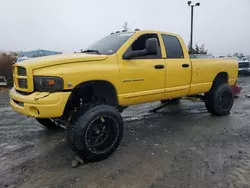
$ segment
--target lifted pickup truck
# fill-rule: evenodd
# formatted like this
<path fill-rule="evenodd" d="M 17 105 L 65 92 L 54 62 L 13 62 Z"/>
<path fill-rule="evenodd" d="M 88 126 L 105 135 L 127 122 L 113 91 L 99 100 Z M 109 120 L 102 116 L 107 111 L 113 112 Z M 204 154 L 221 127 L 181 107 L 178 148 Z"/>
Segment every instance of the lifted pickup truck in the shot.
<path fill-rule="evenodd" d="M 59 55 L 37 58 L 16 63 L 13 67 L 14 73 L 14 86 L 10 92 L 10 103 L 13 109 L 25 115 L 35 117 L 38 122 L 48 128 L 52 128 L 59 124 L 67 128 L 67 138 L 70 145 L 77 155 L 83 159 L 91 161 L 98 161 L 104 159 L 116 150 L 121 141 L 123 133 L 123 121 L 120 114 L 127 106 L 154 101 L 161 101 L 188 96 L 201 95 L 208 112 L 220 116 L 229 114 L 234 101 L 234 97 L 231 86 L 236 83 L 238 75 L 238 66 L 236 60 L 230 59 L 190 59 L 187 49 L 181 37 L 175 34 L 155 31 L 135 31 L 115 33 L 105 37 L 95 43 L 82 52 L 69 55 Z"/>

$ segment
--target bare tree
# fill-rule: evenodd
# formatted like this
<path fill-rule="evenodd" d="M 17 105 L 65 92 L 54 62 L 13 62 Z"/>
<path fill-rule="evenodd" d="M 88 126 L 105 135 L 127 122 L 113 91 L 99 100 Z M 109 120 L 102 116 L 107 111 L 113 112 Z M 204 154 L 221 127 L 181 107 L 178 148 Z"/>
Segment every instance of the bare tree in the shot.
<path fill-rule="evenodd" d="M 192 54 L 202 54 L 207 55 L 208 54 L 208 50 L 204 48 L 206 47 L 205 46 L 203 43 L 200 47 L 197 43 L 193 49 L 190 49 L 190 45 L 189 43 L 188 50 L 189 48 L 189 53 Z"/>
<path fill-rule="evenodd" d="M 8 84 L 11 85 L 12 85 L 13 80 L 12 73 L 12 66 L 15 61 L 16 61 L 16 57 L 10 55 L 5 53 L 0 53 L 0 76 L 4 76 L 6 79 Z"/>
<path fill-rule="evenodd" d="M 237 52 L 232 55 L 235 57 L 241 58 L 240 59 L 244 57 L 244 54 L 243 53 L 239 53 Z"/>

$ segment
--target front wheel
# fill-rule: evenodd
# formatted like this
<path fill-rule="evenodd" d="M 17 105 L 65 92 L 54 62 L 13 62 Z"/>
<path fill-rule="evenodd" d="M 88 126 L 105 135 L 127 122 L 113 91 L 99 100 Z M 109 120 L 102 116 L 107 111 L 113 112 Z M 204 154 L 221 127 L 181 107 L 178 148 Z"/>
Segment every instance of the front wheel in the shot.
<path fill-rule="evenodd" d="M 234 99 L 234 94 L 232 89 L 231 86 L 224 84 L 221 85 L 213 89 L 208 93 L 205 94 L 205 104 L 208 111 L 209 112 L 215 115 L 221 116 L 228 115 L 230 112 L 233 105 Z"/>
<path fill-rule="evenodd" d="M 104 159 L 111 155 L 115 151 L 119 145 L 121 141 L 123 134 L 124 127 L 122 118 L 120 114 L 116 108 L 106 105 L 97 105 L 79 114 L 73 122 L 69 126 L 67 130 L 67 139 L 69 144 L 72 149 L 81 159 L 91 161 L 99 161 Z"/>

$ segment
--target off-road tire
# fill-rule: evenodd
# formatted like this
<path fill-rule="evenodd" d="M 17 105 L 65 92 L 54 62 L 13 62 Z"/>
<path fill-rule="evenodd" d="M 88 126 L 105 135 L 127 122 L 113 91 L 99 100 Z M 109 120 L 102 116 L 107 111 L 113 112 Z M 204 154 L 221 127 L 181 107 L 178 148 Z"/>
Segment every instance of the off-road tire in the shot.
<path fill-rule="evenodd" d="M 211 89 L 211 91 L 205 94 L 205 105 L 209 113 L 219 116 L 224 116 L 230 114 L 231 109 L 233 105 L 234 99 L 234 95 L 231 86 L 230 86 L 226 84 L 223 84 Z"/>
<path fill-rule="evenodd" d="M 37 121 L 42 125 L 48 129 L 56 129 L 60 127 L 56 125 L 57 124 L 50 119 L 48 118 L 36 118 Z"/>
<path fill-rule="evenodd" d="M 123 120 L 118 110 L 114 107 L 106 105 L 95 105 L 88 109 L 83 111 L 78 112 L 78 115 L 73 119 L 71 124 L 67 127 L 67 139 L 71 149 L 75 152 L 77 156 L 84 160 L 95 162 L 98 161 L 103 160 L 110 156 L 117 148 L 122 140 L 123 134 L 124 129 Z M 104 143 L 107 141 L 106 145 L 110 145 L 105 149 L 103 148 L 95 150 L 91 149 L 86 139 L 89 131 L 93 125 L 95 121 L 97 121 L 101 118 L 108 118 L 113 124 L 111 125 L 107 123 L 107 126 L 111 126 L 111 129 L 116 129 L 110 132 L 113 133 L 109 135 Z"/>
<path fill-rule="evenodd" d="M 212 102 L 213 102 L 212 97 L 212 92 L 211 91 L 207 93 L 205 93 L 205 104 L 206 108 L 209 113 L 214 114 L 215 113 Z"/>

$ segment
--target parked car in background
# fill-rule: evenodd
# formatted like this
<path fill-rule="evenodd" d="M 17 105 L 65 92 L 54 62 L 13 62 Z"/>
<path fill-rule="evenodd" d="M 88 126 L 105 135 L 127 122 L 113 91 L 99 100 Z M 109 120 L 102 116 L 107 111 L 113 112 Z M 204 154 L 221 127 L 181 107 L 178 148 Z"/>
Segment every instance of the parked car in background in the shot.
<path fill-rule="evenodd" d="M 7 82 L 4 76 L 0 76 L 0 86 L 7 86 Z"/>
<path fill-rule="evenodd" d="M 249 61 L 250 59 L 249 57 L 244 57 L 240 60 L 243 61 Z"/>
<path fill-rule="evenodd" d="M 250 72 L 250 63 L 249 59 L 245 57 L 246 58 L 242 58 L 238 63 L 238 71 L 240 75 L 248 75 Z"/>

